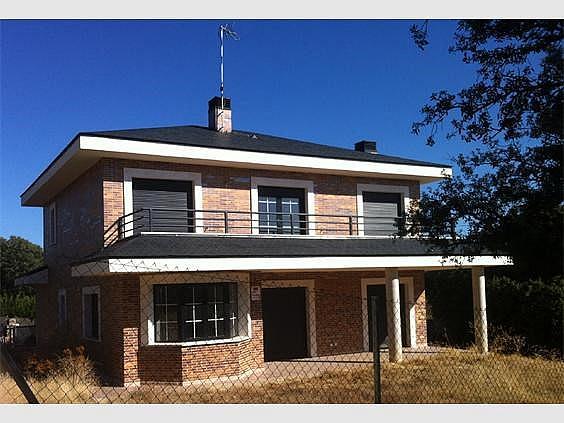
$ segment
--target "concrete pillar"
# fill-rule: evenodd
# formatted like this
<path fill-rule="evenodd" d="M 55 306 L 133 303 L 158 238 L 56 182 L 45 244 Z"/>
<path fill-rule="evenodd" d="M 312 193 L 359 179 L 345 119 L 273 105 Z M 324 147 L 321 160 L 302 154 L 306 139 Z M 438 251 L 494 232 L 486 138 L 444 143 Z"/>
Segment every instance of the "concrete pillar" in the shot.
<path fill-rule="evenodd" d="M 487 323 L 486 302 L 485 279 L 484 267 L 472 267 L 472 278 L 473 300 L 474 319 L 475 343 L 478 349 L 482 353 L 488 353 L 488 334 Z"/>
<path fill-rule="evenodd" d="M 399 277 L 397 268 L 387 268 L 385 272 L 386 294 L 387 308 L 388 343 L 389 353 L 389 362 L 398 362 L 402 360 L 402 346 L 401 319 Z"/>

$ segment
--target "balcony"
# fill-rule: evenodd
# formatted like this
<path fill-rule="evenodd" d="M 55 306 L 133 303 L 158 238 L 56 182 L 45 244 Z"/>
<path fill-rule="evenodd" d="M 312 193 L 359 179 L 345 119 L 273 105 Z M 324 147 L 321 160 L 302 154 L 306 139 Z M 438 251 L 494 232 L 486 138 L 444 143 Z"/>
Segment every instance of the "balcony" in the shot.
<path fill-rule="evenodd" d="M 149 208 L 136 210 L 117 219 L 104 233 L 104 245 L 108 246 L 121 239 L 142 233 L 178 233 L 247 235 L 282 236 L 337 236 L 352 237 L 365 236 L 388 237 L 402 232 L 405 228 L 405 217 L 366 216 L 335 214 L 319 214 L 217 210 L 178 209 L 174 208 Z"/>

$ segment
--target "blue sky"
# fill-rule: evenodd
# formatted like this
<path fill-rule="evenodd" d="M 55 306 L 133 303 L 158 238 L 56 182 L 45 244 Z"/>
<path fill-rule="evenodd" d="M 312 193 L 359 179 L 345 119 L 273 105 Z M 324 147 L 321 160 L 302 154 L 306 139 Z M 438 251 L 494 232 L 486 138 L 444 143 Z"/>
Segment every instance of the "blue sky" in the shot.
<path fill-rule="evenodd" d="M 83 131 L 207 123 L 207 100 L 218 93 L 219 80 L 218 21 L 3 21 L 1 25 L 0 118 L 0 236 L 18 235 L 42 245 L 41 209 L 21 207 L 19 196 L 77 132 Z M 425 136 L 411 135 L 411 124 L 420 117 L 419 111 L 432 92 L 441 89 L 453 90 L 466 86 L 474 80 L 474 70 L 448 51 L 456 21 L 431 21 L 430 26 L 430 45 L 425 52 L 418 51 L 410 37 L 409 28 L 413 21 L 261 21 L 230 21 L 241 37 L 240 41 L 228 41 L 226 48 L 226 94 L 232 98 L 234 128 L 272 134 L 350 148 L 360 139 L 376 140 L 381 153 L 445 163 L 464 146 L 458 142 L 442 142 L 432 148 L 425 145 Z"/>

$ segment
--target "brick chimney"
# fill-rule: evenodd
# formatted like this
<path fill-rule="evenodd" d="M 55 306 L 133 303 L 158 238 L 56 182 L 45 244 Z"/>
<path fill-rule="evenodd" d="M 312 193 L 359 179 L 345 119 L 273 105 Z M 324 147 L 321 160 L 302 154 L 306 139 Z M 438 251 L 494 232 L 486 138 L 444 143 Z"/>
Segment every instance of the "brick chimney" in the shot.
<path fill-rule="evenodd" d="M 355 144 L 355 150 L 358 151 L 365 152 L 373 154 L 377 154 L 376 142 L 374 141 L 363 140 L 356 143 Z"/>
<path fill-rule="evenodd" d="M 232 120 L 231 101 L 228 97 L 223 99 L 223 110 L 222 105 L 221 97 L 215 96 L 208 103 L 208 114 L 209 128 L 222 133 L 228 133 L 232 132 Z"/>

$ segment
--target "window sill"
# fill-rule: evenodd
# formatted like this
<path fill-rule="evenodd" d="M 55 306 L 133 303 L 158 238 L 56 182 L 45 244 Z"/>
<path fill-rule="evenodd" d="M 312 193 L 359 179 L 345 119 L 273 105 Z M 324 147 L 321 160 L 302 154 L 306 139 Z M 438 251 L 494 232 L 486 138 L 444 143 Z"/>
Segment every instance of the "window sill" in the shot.
<path fill-rule="evenodd" d="M 222 339 L 205 340 L 201 341 L 175 342 L 156 342 L 152 341 L 145 345 L 149 346 L 178 346 L 183 347 L 212 345 L 223 344 L 237 343 L 249 340 L 252 338 L 249 336 L 238 336 L 238 337 Z"/>
<path fill-rule="evenodd" d="M 82 338 L 87 341 L 94 342 L 101 342 L 101 338 L 92 338 L 84 336 Z"/>

